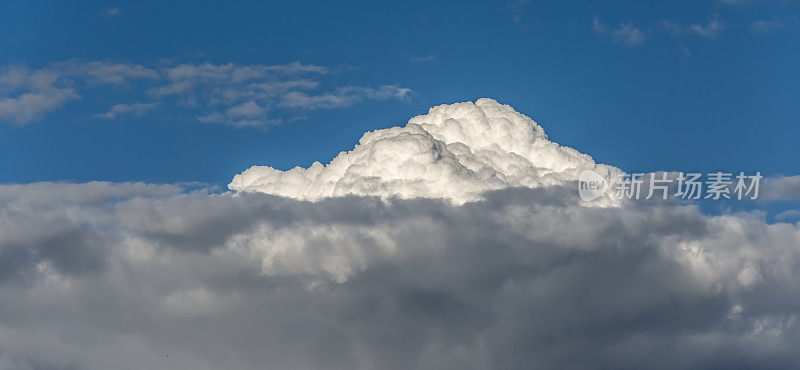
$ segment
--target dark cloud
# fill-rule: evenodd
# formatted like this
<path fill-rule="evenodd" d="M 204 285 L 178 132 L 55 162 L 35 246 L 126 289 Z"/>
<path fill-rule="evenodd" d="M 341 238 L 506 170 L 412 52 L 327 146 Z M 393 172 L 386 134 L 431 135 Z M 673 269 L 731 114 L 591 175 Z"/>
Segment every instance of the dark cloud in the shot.
<path fill-rule="evenodd" d="M 614 209 L 581 205 L 574 188 L 509 189 L 485 193 L 484 200 L 457 205 L 438 199 L 329 198 L 313 202 L 256 194 L 233 195 L 183 191 L 180 187 L 133 184 L 42 184 L 0 187 L 0 368 L 163 369 L 408 368 L 797 368 L 798 258 L 800 238 L 796 224 L 765 224 L 761 215 L 705 216 L 694 207 L 663 203 L 629 204 Z"/>

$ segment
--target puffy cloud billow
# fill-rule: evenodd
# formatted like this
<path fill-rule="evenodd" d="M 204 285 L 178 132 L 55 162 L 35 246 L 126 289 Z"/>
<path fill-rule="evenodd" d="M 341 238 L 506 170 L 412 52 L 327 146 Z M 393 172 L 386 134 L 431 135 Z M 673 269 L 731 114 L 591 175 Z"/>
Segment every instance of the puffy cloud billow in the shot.
<path fill-rule="evenodd" d="M 458 203 L 478 199 L 482 191 L 512 187 L 533 187 L 559 185 L 576 180 L 581 170 L 594 170 L 610 179 L 620 171 L 609 166 L 596 164 L 589 156 L 550 141 L 541 126 L 528 117 L 491 99 L 480 99 L 474 103 L 469 102 L 433 107 L 428 114 L 412 118 L 406 126 L 378 130 L 364 134 L 353 150 L 341 153 L 327 165 L 316 162 L 309 168 L 297 168 L 287 171 L 280 171 L 267 166 L 255 166 L 234 177 L 228 188 L 235 191 L 261 192 L 301 199 L 310 199 L 346 195 L 395 196 L 403 198 L 427 197 L 448 199 Z"/>
<path fill-rule="evenodd" d="M 231 192 L 217 193 L 182 186 L 98 182 L 83 184 L 44 183 L 0 186 L 0 369 L 143 369 L 288 369 L 689 368 L 797 368 L 800 364 L 797 355 L 800 278 L 800 231 L 797 224 L 766 223 L 760 212 L 709 216 L 689 204 L 621 202 L 600 207 L 580 201 L 574 181 L 580 168 L 618 170 L 594 163 L 590 157 L 548 141 L 541 127 L 512 109 L 487 99 L 476 102 L 437 107 L 405 126 L 367 133 L 356 148 L 323 165 L 283 172 L 257 166 L 234 178 Z"/>

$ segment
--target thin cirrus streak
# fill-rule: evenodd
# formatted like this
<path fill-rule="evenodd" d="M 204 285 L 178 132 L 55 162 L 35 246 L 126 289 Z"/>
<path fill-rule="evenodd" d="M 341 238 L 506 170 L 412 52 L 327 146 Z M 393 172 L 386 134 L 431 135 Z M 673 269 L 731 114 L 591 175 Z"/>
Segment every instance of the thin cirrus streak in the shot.
<path fill-rule="evenodd" d="M 195 63 L 173 64 L 166 63 L 150 66 L 138 64 L 95 61 L 68 60 L 63 62 L 53 63 L 37 69 L 21 65 L 11 65 L 0 68 L 0 122 L 24 125 L 45 119 L 49 115 L 80 99 L 95 104 L 101 104 L 90 100 L 97 93 L 113 97 L 121 101 L 109 107 L 103 107 L 104 113 L 96 113 L 90 117 L 109 120 L 127 116 L 138 117 L 147 114 L 175 112 L 188 119 L 206 123 L 216 123 L 239 127 L 263 127 L 300 118 L 306 112 L 323 109 L 336 109 L 371 100 L 408 100 L 412 90 L 391 83 L 377 87 L 345 85 L 339 87 L 332 77 L 335 73 L 328 67 L 296 62 L 280 65 L 255 65 Z M 159 112 L 159 107 L 170 108 Z"/>

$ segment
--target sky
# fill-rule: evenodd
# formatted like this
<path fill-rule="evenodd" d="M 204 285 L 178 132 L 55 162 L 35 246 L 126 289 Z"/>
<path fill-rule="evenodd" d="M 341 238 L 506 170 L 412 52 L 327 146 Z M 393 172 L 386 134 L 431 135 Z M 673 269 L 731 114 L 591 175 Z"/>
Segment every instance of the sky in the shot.
<path fill-rule="evenodd" d="M 0 114 L 0 183 L 107 180 L 167 183 L 195 181 L 223 185 L 235 174 L 256 163 L 284 169 L 328 161 L 341 151 L 350 149 L 364 131 L 398 125 L 436 105 L 491 97 L 528 115 L 542 125 L 553 140 L 590 154 L 599 162 L 635 171 L 759 171 L 770 176 L 798 173 L 797 125 L 799 92 L 798 3 L 793 1 L 553 2 L 307 2 L 158 2 L 154 1 L 58 3 L 29 1 L 0 4 L 0 66 L 5 77 L 0 84 L 3 103 Z M 207 73 L 295 65 L 306 71 L 264 70 L 258 79 L 201 76 L 203 65 Z M 9 101 L 36 91 L 51 100 L 26 103 L 30 116 L 23 120 Z M 14 84 L 14 77 L 45 71 L 55 80 L 37 88 L 34 77 Z M 270 88 L 235 98 L 222 94 L 265 82 Z M 192 75 L 169 77 L 182 66 Z M 184 90 L 173 89 L 182 81 Z"/>
<path fill-rule="evenodd" d="M 787 0 L 619 1 L 529 1 L 507 2 L 107 2 L 0 2 L 0 295 L 0 370 L 79 369 L 474 369 L 567 368 L 660 369 L 800 368 L 800 202 L 798 44 L 800 2 Z M 663 179 L 669 199 L 618 196 L 625 173 Z M 716 171 L 761 176 L 758 199 L 736 199 L 735 177 L 727 184 L 710 179 Z M 700 200 L 677 198 L 683 173 L 703 174 Z M 732 199 L 713 200 L 714 191 Z"/>

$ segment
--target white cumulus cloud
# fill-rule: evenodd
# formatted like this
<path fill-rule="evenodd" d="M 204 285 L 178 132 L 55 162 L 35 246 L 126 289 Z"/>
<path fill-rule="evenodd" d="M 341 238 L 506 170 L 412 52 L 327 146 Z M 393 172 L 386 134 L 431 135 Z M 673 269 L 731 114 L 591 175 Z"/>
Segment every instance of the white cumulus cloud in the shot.
<path fill-rule="evenodd" d="M 532 187 L 562 185 L 569 181 L 576 181 L 581 170 L 591 169 L 610 177 L 616 169 L 608 166 L 595 164 L 591 157 L 550 141 L 541 127 L 531 119 L 507 106 L 490 99 L 480 99 L 474 103 L 470 102 L 433 107 L 427 114 L 412 118 L 406 126 L 389 128 L 366 133 L 353 150 L 341 153 L 326 166 L 316 161 L 310 168 L 295 168 L 288 171 L 277 170 L 267 166 L 255 166 L 234 177 L 229 187 L 232 191 L 261 192 L 301 199 L 317 199 L 330 196 L 357 195 L 446 198 L 459 203 L 477 199 L 479 194 L 487 190 L 511 187 Z"/>

